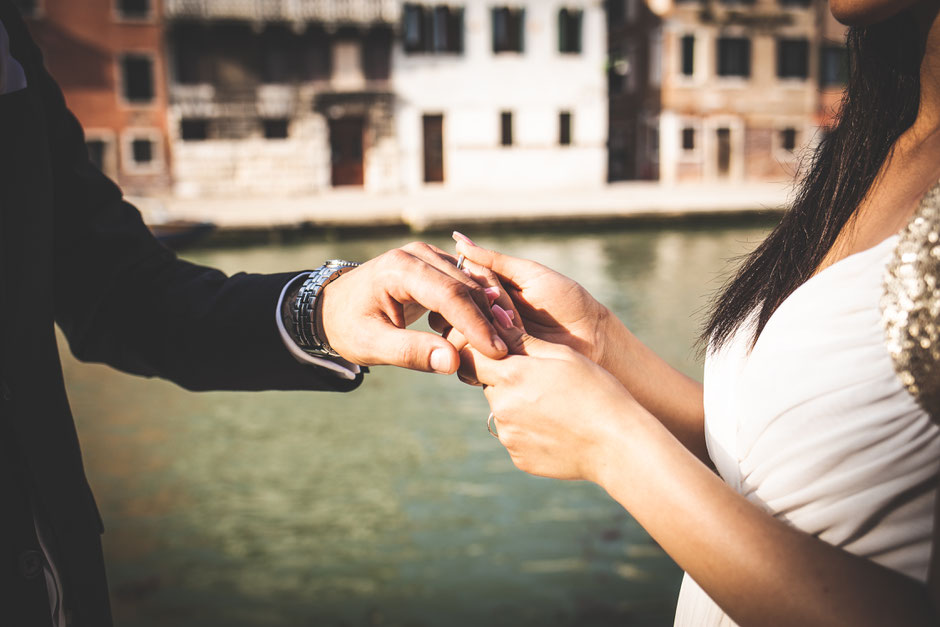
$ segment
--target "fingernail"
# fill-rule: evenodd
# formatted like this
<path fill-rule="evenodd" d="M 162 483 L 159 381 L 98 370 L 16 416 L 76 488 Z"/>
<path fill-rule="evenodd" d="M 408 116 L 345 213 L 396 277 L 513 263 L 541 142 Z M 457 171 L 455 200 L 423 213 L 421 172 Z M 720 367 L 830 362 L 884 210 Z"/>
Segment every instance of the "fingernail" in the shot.
<path fill-rule="evenodd" d="M 449 352 L 444 349 L 440 348 L 432 351 L 430 358 L 430 367 L 436 372 L 444 374 L 448 374 L 450 371 L 450 359 Z"/>
<path fill-rule="evenodd" d="M 512 320 L 504 308 L 494 303 L 491 309 L 496 320 L 505 329 L 511 329 L 513 325 Z"/>
<path fill-rule="evenodd" d="M 472 279 L 473 278 L 472 274 L 469 269 L 468 270 L 465 266 L 464 268 L 461 268 L 461 272 L 463 272 L 467 277 Z"/>
<path fill-rule="evenodd" d="M 506 310 L 507 315 L 509 316 L 510 320 L 514 320 L 515 318 L 515 312 L 511 310 Z"/>
<path fill-rule="evenodd" d="M 492 341 L 494 346 L 498 351 L 503 352 L 508 352 L 508 348 L 504 341 L 498 336 L 493 336 Z"/>
<path fill-rule="evenodd" d="M 491 303 L 498 299 L 500 292 L 499 288 L 495 287 L 485 287 L 484 292 L 490 301 Z"/>
<path fill-rule="evenodd" d="M 456 241 L 462 241 L 468 244 L 468 245 L 476 247 L 475 242 L 465 235 L 457 231 L 453 231 L 452 237 Z"/>

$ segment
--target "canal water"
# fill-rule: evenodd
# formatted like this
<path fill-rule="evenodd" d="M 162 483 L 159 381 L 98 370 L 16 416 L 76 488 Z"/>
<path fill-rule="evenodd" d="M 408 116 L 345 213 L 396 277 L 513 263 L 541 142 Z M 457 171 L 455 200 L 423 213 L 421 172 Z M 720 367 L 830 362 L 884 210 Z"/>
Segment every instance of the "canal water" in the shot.
<path fill-rule="evenodd" d="M 670 625 L 681 572 L 629 516 L 596 485 L 534 478 L 519 472 L 486 429 L 487 406 L 480 391 L 445 377 L 377 367 L 359 390 L 347 395 L 323 393 L 190 393 L 162 381 L 137 378 L 73 360 L 63 343 L 63 360 L 87 469 L 105 520 L 105 547 L 117 623 L 124 627 L 265 627 L 321 625 L 510 626 Z M 473 234 L 481 244 L 538 260 L 573 277 L 614 310 L 639 336 L 679 369 L 700 379 L 701 369 L 693 343 L 709 296 L 718 288 L 732 258 L 749 250 L 767 233 L 769 223 L 711 228 L 676 227 L 545 234 Z M 185 257 L 230 271 L 270 272 L 311 267 L 333 257 L 364 260 L 409 240 L 389 237 L 189 252 Z M 450 239 L 438 235 L 427 240 L 452 250 Z"/>

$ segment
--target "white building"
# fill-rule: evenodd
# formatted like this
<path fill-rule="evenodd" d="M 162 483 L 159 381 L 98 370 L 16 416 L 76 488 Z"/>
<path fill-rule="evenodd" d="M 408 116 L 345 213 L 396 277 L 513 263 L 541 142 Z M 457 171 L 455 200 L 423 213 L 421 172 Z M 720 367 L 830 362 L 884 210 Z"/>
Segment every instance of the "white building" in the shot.
<path fill-rule="evenodd" d="M 399 171 L 405 191 L 440 184 L 452 189 L 487 190 L 538 188 L 596 188 L 606 183 L 607 98 L 605 77 L 606 37 L 603 3 L 599 0 L 517 0 L 503 5 L 501 0 L 466 0 L 462 5 L 427 1 L 402 3 L 400 35 L 393 48 L 393 82 L 396 101 L 395 121 L 400 152 Z"/>

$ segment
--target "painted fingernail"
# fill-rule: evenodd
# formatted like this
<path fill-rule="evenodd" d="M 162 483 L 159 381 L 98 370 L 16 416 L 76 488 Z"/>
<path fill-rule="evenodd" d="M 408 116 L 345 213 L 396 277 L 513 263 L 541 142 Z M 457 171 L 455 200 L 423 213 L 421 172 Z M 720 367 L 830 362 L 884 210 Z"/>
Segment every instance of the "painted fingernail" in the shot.
<path fill-rule="evenodd" d="M 511 329 L 513 325 L 512 320 L 504 308 L 494 303 L 491 309 L 496 320 L 505 329 Z"/>
<path fill-rule="evenodd" d="M 447 350 L 440 348 L 432 351 L 429 362 L 432 369 L 436 372 L 444 374 L 448 374 L 450 371 L 450 356 Z"/>
<path fill-rule="evenodd" d="M 515 318 L 515 312 L 511 310 L 506 310 L 507 315 L 509 316 L 510 320 L 514 320 Z"/>
<path fill-rule="evenodd" d="M 498 336 L 493 336 L 492 341 L 493 345 L 498 351 L 503 352 L 508 352 L 508 348 L 504 341 Z"/>
<path fill-rule="evenodd" d="M 461 272 L 465 274 L 467 277 L 472 279 L 473 278 L 472 274 L 469 269 L 465 268 L 461 268 Z"/>
<path fill-rule="evenodd" d="M 485 287 L 484 292 L 488 298 L 491 303 L 498 299 L 500 292 L 499 288 L 495 287 Z"/>
<path fill-rule="evenodd" d="M 452 236 L 455 241 L 462 241 L 468 245 L 476 247 L 475 242 L 465 235 L 457 231 L 453 231 Z"/>

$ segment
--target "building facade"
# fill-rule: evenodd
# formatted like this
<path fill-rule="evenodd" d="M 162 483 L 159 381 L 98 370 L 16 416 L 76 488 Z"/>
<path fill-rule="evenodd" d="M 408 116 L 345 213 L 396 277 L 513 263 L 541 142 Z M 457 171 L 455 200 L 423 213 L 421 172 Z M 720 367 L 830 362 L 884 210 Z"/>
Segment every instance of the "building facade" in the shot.
<path fill-rule="evenodd" d="M 829 9 L 817 0 L 690 0 L 647 4 L 639 0 L 612 0 L 609 4 L 610 20 L 611 128 L 610 179 L 657 178 L 665 183 L 696 181 L 786 180 L 795 174 L 802 149 L 818 140 L 824 91 L 836 99 L 841 92 L 840 63 L 844 63 L 844 47 L 835 39 L 825 40 L 822 19 Z"/>
<path fill-rule="evenodd" d="M 179 197 L 224 196 L 293 196 L 315 194 L 334 187 L 356 187 L 374 191 L 395 189 L 397 178 L 390 62 L 394 27 L 400 12 L 395 0 L 334 0 L 287 2 L 267 2 L 263 0 L 165 0 L 167 55 L 169 67 L 169 128 L 174 157 L 174 192 Z"/>
<path fill-rule="evenodd" d="M 566 187 L 571 188 L 598 187 L 604 183 L 607 121 L 604 69 L 605 39 L 603 4 L 595 0 L 531 1 L 468 0 L 458 5 L 430 1 L 401 3 L 400 35 L 393 52 L 394 82 L 402 188 L 411 190 L 430 185 L 469 190 L 489 190 Z"/>
<path fill-rule="evenodd" d="M 44 51 L 47 67 L 61 86 L 69 106 L 84 127 L 90 157 L 129 194 L 150 194 L 164 192 L 169 185 L 171 162 L 167 134 L 167 102 L 160 0 L 16 0 L 36 41 Z"/>

